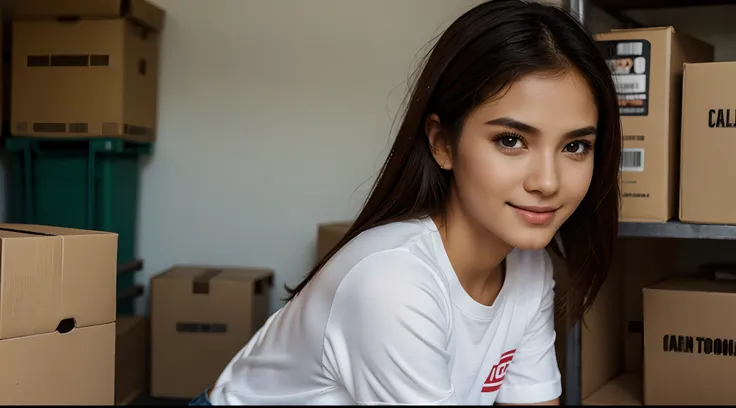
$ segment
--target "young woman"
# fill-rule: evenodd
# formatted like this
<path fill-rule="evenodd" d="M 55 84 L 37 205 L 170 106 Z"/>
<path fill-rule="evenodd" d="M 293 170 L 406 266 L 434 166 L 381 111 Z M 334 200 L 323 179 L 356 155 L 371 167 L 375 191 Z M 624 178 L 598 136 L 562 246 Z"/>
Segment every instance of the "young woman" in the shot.
<path fill-rule="evenodd" d="M 516 0 L 496 0 L 479 5 L 456 20 L 436 43 L 414 88 L 403 122 L 379 177 L 361 213 L 344 238 L 291 293 L 288 304 L 272 316 L 223 371 L 215 386 L 192 404 L 235 405 L 254 404 L 558 404 L 561 391 L 560 374 L 555 354 L 555 301 L 553 271 L 546 249 L 558 232 L 570 275 L 571 290 L 558 299 L 576 320 L 589 307 L 606 276 L 617 231 L 619 190 L 617 185 L 621 139 L 617 100 L 610 72 L 595 43 L 578 22 L 557 8 Z"/>

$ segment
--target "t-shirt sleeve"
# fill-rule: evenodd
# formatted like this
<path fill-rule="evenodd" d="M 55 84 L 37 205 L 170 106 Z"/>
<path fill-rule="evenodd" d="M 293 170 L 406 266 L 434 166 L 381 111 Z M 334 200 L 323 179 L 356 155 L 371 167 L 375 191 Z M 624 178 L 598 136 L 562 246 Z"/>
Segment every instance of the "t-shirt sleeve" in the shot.
<path fill-rule="evenodd" d="M 554 281 L 552 261 L 546 251 L 540 251 L 544 259 L 544 281 L 539 308 L 531 318 L 520 346 L 517 350 L 508 369 L 502 386 L 496 399 L 497 403 L 524 404 L 531 404 L 549 401 L 559 398 L 562 392 L 561 377 L 556 356 L 555 344 L 556 336 L 554 324 Z"/>
<path fill-rule="evenodd" d="M 353 268 L 341 282 L 334 298 L 325 333 L 323 364 L 325 374 L 342 383 L 357 404 L 457 404 L 449 370 L 450 356 L 447 350 L 450 307 L 442 285 L 430 267 L 408 251 L 394 250 L 368 256 Z"/>

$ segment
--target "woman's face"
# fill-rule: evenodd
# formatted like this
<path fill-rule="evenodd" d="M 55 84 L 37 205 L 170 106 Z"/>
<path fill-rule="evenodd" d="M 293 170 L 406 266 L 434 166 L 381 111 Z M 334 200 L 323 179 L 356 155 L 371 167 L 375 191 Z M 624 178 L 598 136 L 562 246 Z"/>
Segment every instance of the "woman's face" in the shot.
<path fill-rule="evenodd" d="M 595 144 L 598 112 L 594 97 L 584 78 L 573 71 L 560 75 L 538 74 L 526 76 L 472 112 L 463 127 L 455 154 L 437 155 L 438 162 L 444 168 L 453 170 L 455 179 L 454 194 L 450 204 L 486 229 L 496 237 L 513 247 L 524 249 L 538 249 L 547 246 L 560 227 L 576 209 L 587 193 L 592 177 L 594 162 L 593 148 Z"/>

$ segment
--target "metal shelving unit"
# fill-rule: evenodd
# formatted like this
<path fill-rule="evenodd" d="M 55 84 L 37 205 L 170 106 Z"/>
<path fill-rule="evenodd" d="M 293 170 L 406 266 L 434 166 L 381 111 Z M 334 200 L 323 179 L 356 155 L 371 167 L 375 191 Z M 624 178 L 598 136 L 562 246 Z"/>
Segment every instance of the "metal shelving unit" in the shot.
<path fill-rule="evenodd" d="M 619 229 L 619 236 L 624 237 L 647 238 L 694 239 L 719 240 L 736 240 L 736 226 L 726 225 L 709 225 L 684 223 L 677 221 L 671 221 L 666 223 L 637 223 L 621 222 Z M 582 389 L 581 385 L 582 377 L 581 369 L 582 365 L 582 331 L 580 322 L 577 322 L 569 331 L 566 338 L 565 383 L 565 405 L 582 405 Z"/>
<path fill-rule="evenodd" d="M 734 5 L 734 0 L 589 0 L 588 2 L 595 6 L 605 10 L 609 9 L 613 10 L 640 9 L 655 9 L 681 7 L 697 7 L 723 5 Z"/>
<path fill-rule="evenodd" d="M 637 27 L 641 24 L 625 15 L 624 10 L 641 9 L 656 9 L 682 7 L 703 7 L 725 5 L 736 5 L 736 0 L 565 0 L 564 5 L 567 10 L 585 24 L 588 18 L 590 7 L 594 6 L 599 8 L 625 25 L 631 27 Z M 621 222 L 618 236 L 627 237 L 652 238 L 725 240 L 736 240 L 736 226 L 691 224 L 675 221 L 664 223 L 635 223 Z M 566 343 L 565 376 L 564 405 L 582 405 L 582 363 L 582 330 L 580 322 L 576 322 L 567 334 Z"/>
<path fill-rule="evenodd" d="M 673 221 L 666 223 L 621 223 L 619 229 L 619 236 L 628 237 L 659 238 L 694 239 L 725 240 L 736 240 L 736 226 L 724 225 L 708 225 L 683 223 L 678 221 Z"/>

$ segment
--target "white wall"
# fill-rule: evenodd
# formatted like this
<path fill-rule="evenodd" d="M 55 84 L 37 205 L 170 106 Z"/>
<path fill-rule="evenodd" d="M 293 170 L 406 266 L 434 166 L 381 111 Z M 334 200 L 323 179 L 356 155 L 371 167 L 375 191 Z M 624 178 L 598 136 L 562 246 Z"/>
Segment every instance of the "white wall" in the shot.
<path fill-rule="evenodd" d="M 143 167 L 138 251 L 146 266 L 139 280 L 147 283 L 150 276 L 176 263 L 220 264 L 271 267 L 277 272 L 272 311 L 281 305 L 283 283 L 297 284 L 315 260 L 316 223 L 354 217 L 390 147 L 392 122 L 407 90 L 407 82 L 419 51 L 460 14 L 481 0 L 308 0 L 154 0 L 168 12 L 162 44 L 159 132 L 155 154 Z"/>
<path fill-rule="evenodd" d="M 296 284 L 314 261 L 317 222 L 350 218 L 356 214 L 393 138 L 390 126 L 407 88 L 406 81 L 424 49 L 459 14 L 483 0 L 152 0 L 168 11 L 162 46 L 159 137 L 153 158 L 143 165 L 138 250 L 146 265 L 139 282 L 147 284 L 149 277 L 175 263 L 191 263 L 266 266 L 276 269 L 276 286 L 272 310 L 281 305 L 282 283 Z M 718 60 L 736 60 L 736 30 L 729 16 L 736 15 L 735 6 L 661 11 L 642 11 L 631 14 L 646 24 L 671 24 L 716 45 Z M 692 267 L 704 259 L 736 260 L 736 242 L 686 242 L 679 254 L 683 266 Z M 616 21 L 594 8 L 591 13 L 591 29 L 596 32 L 616 27 Z M 5 201 L 0 199 L 0 220 L 4 219 Z M 4 181 L 3 166 L 0 162 L 0 189 Z M 146 310 L 145 300 L 138 305 Z"/>

